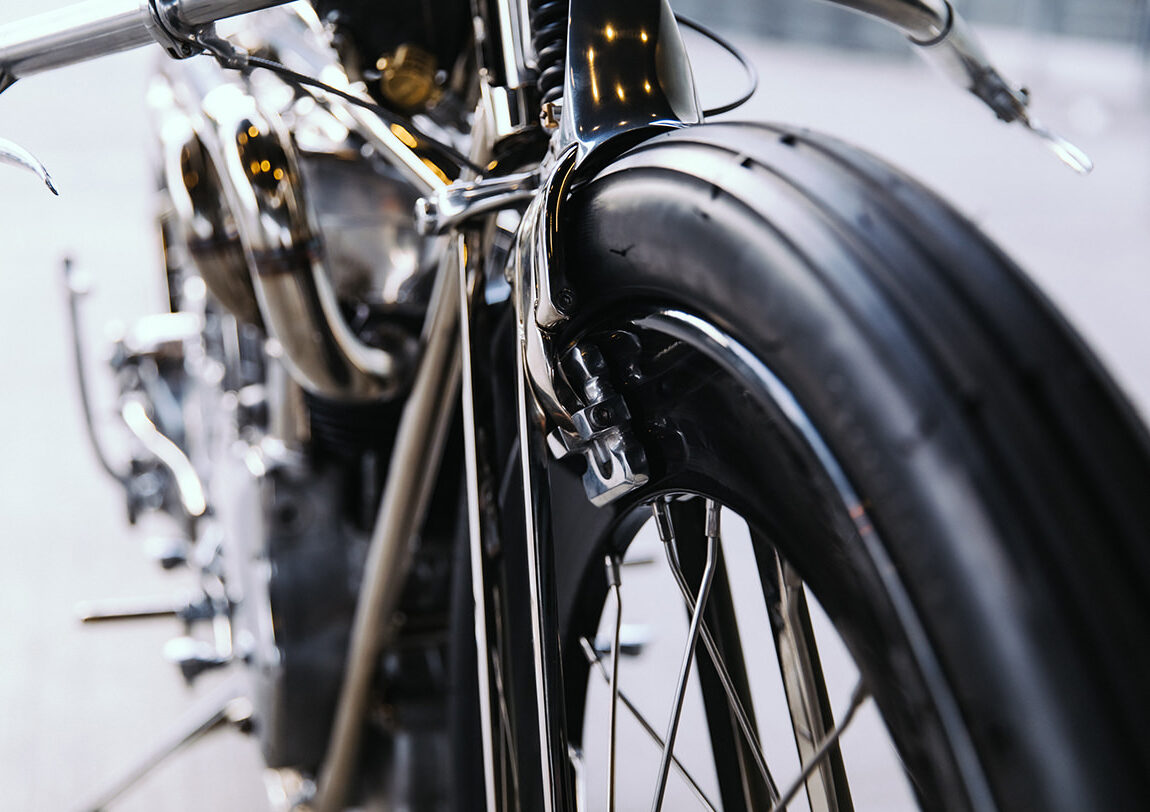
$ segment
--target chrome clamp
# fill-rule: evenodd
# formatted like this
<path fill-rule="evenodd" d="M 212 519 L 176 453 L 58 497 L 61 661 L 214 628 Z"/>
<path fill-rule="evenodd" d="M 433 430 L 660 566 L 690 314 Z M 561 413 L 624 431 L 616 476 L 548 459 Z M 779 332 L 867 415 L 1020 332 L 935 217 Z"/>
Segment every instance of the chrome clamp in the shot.
<path fill-rule="evenodd" d="M 203 49 L 195 43 L 203 29 L 186 25 L 179 16 L 180 0 L 146 0 L 147 8 L 151 18 L 150 33 L 172 58 L 185 59 L 200 53 Z"/>
<path fill-rule="evenodd" d="M 588 499 L 596 506 L 602 506 L 646 483 L 649 479 L 646 456 L 643 447 L 636 440 L 630 426 L 631 415 L 622 396 L 616 393 L 608 377 L 609 370 L 600 350 L 593 345 L 581 344 L 572 348 L 563 359 L 563 368 L 567 379 L 585 406 L 571 414 L 572 431 L 558 426 L 548 437 L 549 449 L 558 458 L 573 453 L 580 453 L 588 460 L 583 482 Z"/>
<path fill-rule="evenodd" d="M 416 203 L 416 216 L 419 229 L 424 235 L 439 235 L 458 227 L 470 219 L 499 210 L 524 206 L 532 200 L 540 186 L 539 172 L 529 172 L 468 182 L 453 183 L 428 197 L 422 198 Z"/>
<path fill-rule="evenodd" d="M 549 433 L 547 439 L 550 452 L 560 458 L 576 452 L 586 457 L 588 465 L 583 481 L 589 501 L 600 507 L 645 484 L 649 479 L 646 455 L 630 427 L 630 411 L 609 380 L 607 366 L 599 349 L 588 344 L 577 345 L 560 360 L 555 344 L 555 332 L 565 324 L 577 306 L 572 292 L 560 284 L 561 258 L 554 253 L 560 244 L 558 232 L 559 210 L 576 175 L 578 145 L 572 144 L 546 168 L 547 176 L 523 215 L 507 271 L 514 287 L 524 375 L 529 382 L 536 405 Z"/>
<path fill-rule="evenodd" d="M 145 0 L 147 10 L 150 16 L 149 32 L 173 59 L 186 59 L 201 53 L 209 53 L 228 67 L 244 67 L 245 55 L 216 33 L 214 23 L 199 25 L 190 25 L 181 16 L 181 0 Z"/>

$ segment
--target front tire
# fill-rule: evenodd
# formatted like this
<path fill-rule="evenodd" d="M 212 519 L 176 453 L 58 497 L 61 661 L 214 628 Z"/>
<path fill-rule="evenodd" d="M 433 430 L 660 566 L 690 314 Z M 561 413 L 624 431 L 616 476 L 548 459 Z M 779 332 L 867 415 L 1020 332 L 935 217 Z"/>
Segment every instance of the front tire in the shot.
<path fill-rule="evenodd" d="M 569 344 L 592 342 L 608 357 L 652 466 L 651 483 L 587 522 L 555 526 L 568 711 L 578 732 L 588 673 L 578 642 L 597 628 L 606 590 L 601 555 L 627 548 L 637 515 L 669 492 L 718 500 L 743 515 L 756 538 L 773 546 L 821 600 L 870 686 L 922 804 L 930 808 L 1124 808 L 1141 798 L 1150 749 L 1142 732 L 1150 721 L 1147 588 L 1150 578 L 1150 443 L 1132 412 L 1091 356 L 1014 265 L 960 216 L 917 184 L 858 150 L 809 133 L 758 125 L 713 125 L 656 137 L 634 149 L 575 192 L 566 209 L 565 268 L 579 311 L 563 338 Z M 695 320 L 760 364 L 782 389 L 773 389 L 724 359 L 713 339 L 660 327 L 658 313 Z M 794 428 L 795 408 L 817 439 Z M 583 507 L 553 511 L 568 518 Z"/>

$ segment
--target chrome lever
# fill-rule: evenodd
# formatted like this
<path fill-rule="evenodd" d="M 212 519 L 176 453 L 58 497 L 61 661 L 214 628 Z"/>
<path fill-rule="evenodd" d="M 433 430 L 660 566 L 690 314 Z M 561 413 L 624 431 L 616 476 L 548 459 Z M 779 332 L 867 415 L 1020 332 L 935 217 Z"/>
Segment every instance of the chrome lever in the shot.
<path fill-rule="evenodd" d="M 1053 132 L 1036 119 L 1030 116 L 1025 116 L 1022 120 L 1029 131 L 1042 140 L 1045 145 L 1065 164 L 1080 174 L 1088 174 L 1093 170 L 1094 166 L 1092 159 L 1081 149 L 1066 139 Z"/>
<path fill-rule="evenodd" d="M 44 165 L 29 152 L 17 144 L 5 139 L 0 139 L 0 162 L 6 163 L 30 170 L 40 178 L 54 195 L 59 195 Z"/>
<path fill-rule="evenodd" d="M 947 76 L 987 104 L 999 119 L 1005 122 L 1019 122 L 1039 138 L 1067 165 L 1079 173 L 1086 174 L 1092 170 L 1093 162 L 1081 149 L 1051 131 L 1029 115 L 1030 95 L 1026 89 L 1008 82 L 993 66 L 976 37 L 948 0 L 829 0 L 835 3 L 879 19 L 899 29 L 928 60 L 940 67 Z"/>
<path fill-rule="evenodd" d="M 441 234 L 458 227 L 471 218 L 503 209 L 523 206 L 532 200 L 540 186 L 541 179 L 537 171 L 473 181 L 456 182 L 417 202 L 416 214 L 419 230 L 426 235 Z"/>
<path fill-rule="evenodd" d="M 1038 138 L 1065 164 L 1077 172 L 1087 175 L 1093 168 L 1093 162 L 1083 150 L 1052 131 L 1030 115 L 1029 108 L 1031 97 L 1027 90 L 1008 81 L 992 66 L 981 45 L 961 16 L 947 4 L 949 14 L 944 32 L 932 40 L 924 41 L 911 37 L 911 41 L 931 61 L 939 65 L 947 75 L 985 103 L 1005 123 L 1018 122 Z"/>

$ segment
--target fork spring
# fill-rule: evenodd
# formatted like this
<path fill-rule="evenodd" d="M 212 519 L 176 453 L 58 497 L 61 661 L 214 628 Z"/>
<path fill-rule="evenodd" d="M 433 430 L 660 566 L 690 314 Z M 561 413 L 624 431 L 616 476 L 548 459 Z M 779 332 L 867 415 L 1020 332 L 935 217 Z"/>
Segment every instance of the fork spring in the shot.
<path fill-rule="evenodd" d="M 547 104 L 560 98 L 563 92 L 568 21 L 570 0 L 530 0 L 529 7 L 533 46 L 535 50 L 539 72 L 537 84 L 542 104 Z"/>

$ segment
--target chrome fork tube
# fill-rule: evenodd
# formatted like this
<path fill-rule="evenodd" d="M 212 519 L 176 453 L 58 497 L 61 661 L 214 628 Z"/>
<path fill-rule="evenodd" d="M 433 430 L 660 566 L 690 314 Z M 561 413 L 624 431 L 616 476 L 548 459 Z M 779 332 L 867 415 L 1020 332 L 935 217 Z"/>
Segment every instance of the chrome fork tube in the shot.
<path fill-rule="evenodd" d="M 391 620 L 413 557 L 415 539 L 421 526 L 437 475 L 456 399 L 460 375 L 458 253 L 448 250 L 439 269 L 423 347 L 411 391 L 402 413 L 385 488 L 369 550 L 355 613 L 348 659 L 327 754 L 320 775 L 316 808 L 320 812 L 337 812 L 342 808 L 354 773 L 371 686 L 380 653 L 398 631 Z"/>
<path fill-rule="evenodd" d="M 540 747 L 539 757 L 543 792 L 539 807 L 544 812 L 561 812 L 574 808 L 574 799 L 567 762 L 567 742 L 558 633 L 558 624 L 547 477 L 548 453 L 545 440 L 546 421 L 533 394 L 526 359 L 529 320 L 534 321 L 533 307 L 524 308 L 523 296 L 517 294 L 517 404 L 530 601 L 532 608 L 531 627 L 535 682 L 535 697 Z"/>
<path fill-rule="evenodd" d="M 482 489 L 489 484 L 480 482 L 479 448 L 477 444 L 477 417 L 472 345 L 472 317 L 476 290 L 482 290 L 482 280 L 477 277 L 480 269 L 467 267 L 476 263 L 474 259 L 467 263 L 461 256 L 459 279 L 461 307 L 462 402 L 468 503 L 469 545 L 474 606 L 475 637 L 477 648 L 477 674 L 485 788 L 485 809 L 491 812 L 496 810 L 495 726 L 493 716 L 490 664 L 489 621 L 495 610 L 489 604 L 486 577 Z M 462 252 L 464 238 L 459 238 Z M 467 252 L 469 258 L 475 255 Z"/>

